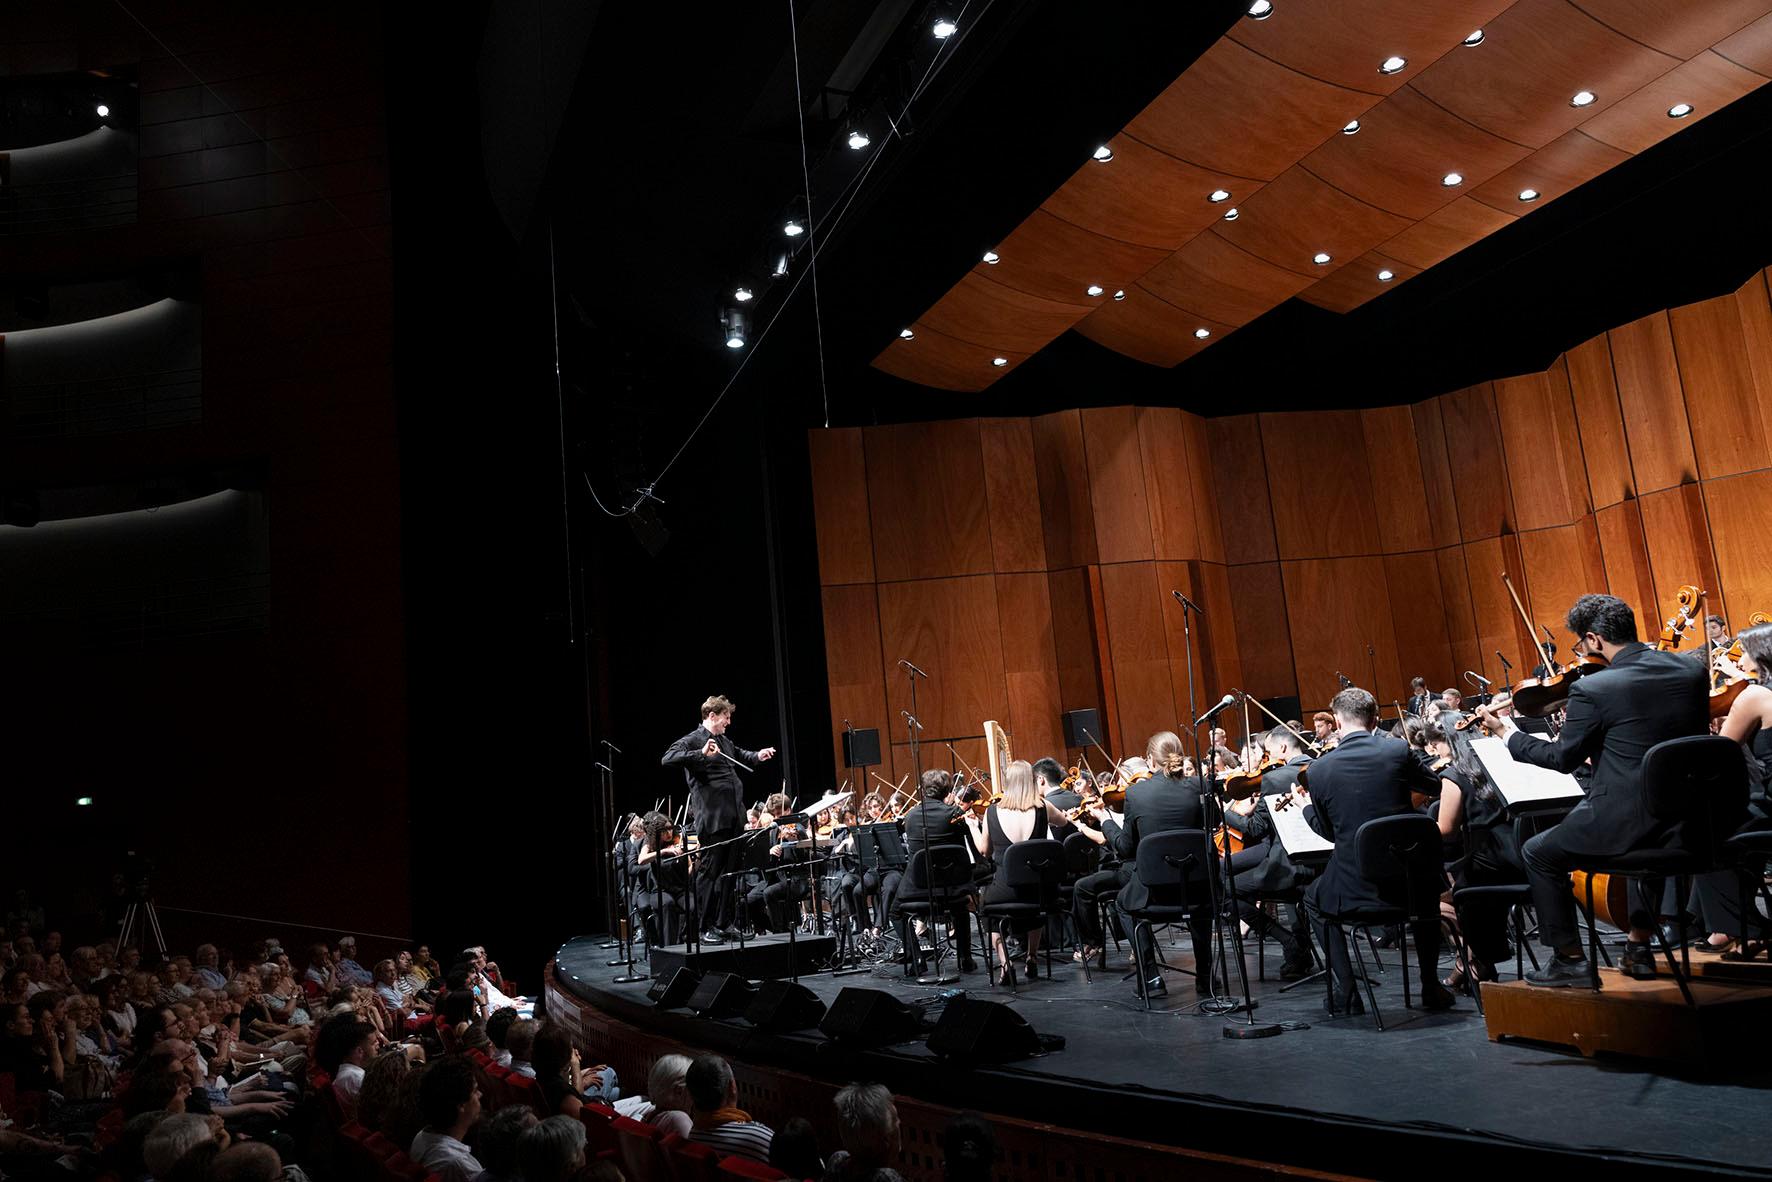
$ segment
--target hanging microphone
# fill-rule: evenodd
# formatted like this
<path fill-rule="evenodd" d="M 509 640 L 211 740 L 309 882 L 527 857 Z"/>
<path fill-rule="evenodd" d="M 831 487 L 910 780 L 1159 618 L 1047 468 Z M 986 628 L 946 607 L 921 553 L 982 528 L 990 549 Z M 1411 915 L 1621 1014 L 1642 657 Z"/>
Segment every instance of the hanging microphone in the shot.
<path fill-rule="evenodd" d="M 921 723 L 908 710 L 901 710 L 901 715 L 906 719 L 908 723 L 919 731 L 924 729 Z"/>
<path fill-rule="evenodd" d="M 1496 650 L 1496 654 L 1502 665 L 1504 670 L 1511 671 L 1512 667 L 1511 663 L 1505 657 L 1500 650 Z"/>
<path fill-rule="evenodd" d="M 1491 683 L 1486 677 L 1472 671 L 1465 671 L 1464 675 L 1466 680 L 1474 684 L 1480 683 L 1486 690 Z"/>
<path fill-rule="evenodd" d="M 928 679 L 928 674 L 910 661 L 900 658 L 897 663 L 908 670 L 915 676 L 920 676 Z"/>
<path fill-rule="evenodd" d="M 1178 590 L 1172 590 L 1172 595 L 1188 609 L 1197 614 L 1203 617 L 1204 613 L 1201 608 Z"/>
<path fill-rule="evenodd" d="M 618 755 L 622 753 L 621 749 L 605 738 L 601 743 L 613 753 Z"/>
<path fill-rule="evenodd" d="M 1197 727 L 1212 718 L 1221 711 L 1234 703 L 1236 699 L 1234 694 L 1227 693 L 1219 702 L 1211 707 L 1192 724 Z"/>
<path fill-rule="evenodd" d="M 1342 689 L 1351 688 L 1354 684 L 1352 680 L 1341 673 L 1337 670 L 1336 675 Z"/>

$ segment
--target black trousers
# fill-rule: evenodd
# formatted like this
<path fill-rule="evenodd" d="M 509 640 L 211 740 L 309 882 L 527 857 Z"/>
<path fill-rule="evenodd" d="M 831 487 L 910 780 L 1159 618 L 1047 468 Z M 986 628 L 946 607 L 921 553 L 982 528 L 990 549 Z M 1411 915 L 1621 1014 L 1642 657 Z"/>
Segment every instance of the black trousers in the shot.
<path fill-rule="evenodd" d="M 1525 843 L 1522 853 L 1535 909 L 1538 915 L 1540 942 L 1553 950 L 1580 943 L 1581 937 L 1577 922 L 1577 907 L 1569 876 L 1571 871 L 1599 858 L 1579 848 L 1581 834 L 1564 832 L 1570 827 L 1565 822 L 1538 834 Z M 1659 910 L 1664 880 L 1658 876 L 1642 876 L 1633 880 L 1630 923 L 1635 927 L 1654 928 Z"/>
<path fill-rule="evenodd" d="M 646 931 L 649 944 L 663 945 L 680 942 L 683 916 L 683 900 L 669 893 L 646 890 L 635 894 L 635 909 Z"/>
<path fill-rule="evenodd" d="M 1509 956 L 1508 928 L 1509 904 L 1504 902 L 1465 899 L 1456 904 L 1460 934 L 1476 960 L 1493 966 Z M 1501 885 L 1521 882 L 1522 869 L 1503 860 L 1492 851 L 1480 850 L 1470 856 L 1457 885 L 1461 887 Z"/>
<path fill-rule="evenodd" d="M 873 900 L 874 926 L 885 931 L 890 925 L 889 906 L 895 897 L 903 874 L 902 869 L 886 868 L 882 870 L 869 869 L 862 873 L 860 894 Z"/>
<path fill-rule="evenodd" d="M 1104 944 L 1105 935 L 1100 921 L 1099 904 L 1102 899 L 1116 894 L 1130 876 L 1118 867 L 1104 870 L 1079 878 L 1073 886 L 1072 913 L 1084 943 L 1099 948 Z"/>
<path fill-rule="evenodd" d="M 739 836 L 744 830 L 736 828 L 700 833 L 698 837 L 703 848 L 697 859 L 696 871 L 696 900 L 699 913 L 698 920 L 703 931 L 733 927 L 736 913 L 734 880 L 723 876 L 739 867 L 743 842 L 714 846 Z"/>
<path fill-rule="evenodd" d="M 783 878 L 778 881 L 757 884 L 750 889 L 745 900 L 753 931 L 761 933 L 766 931 L 783 932 L 794 922 L 793 904 L 807 897 L 808 889 L 804 875 Z"/>
<path fill-rule="evenodd" d="M 1356 986 L 1348 951 L 1346 934 L 1340 924 L 1326 921 L 1320 914 L 1307 907 L 1319 941 L 1324 947 L 1332 978 L 1332 992 L 1339 1004 L 1352 995 Z M 1416 953 L 1418 971 L 1423 988 L 1438 982 L 1438 960 L 1440 941 L 1440 924 L 1436 918 L 1410 925 L 1410 937 Z"/>

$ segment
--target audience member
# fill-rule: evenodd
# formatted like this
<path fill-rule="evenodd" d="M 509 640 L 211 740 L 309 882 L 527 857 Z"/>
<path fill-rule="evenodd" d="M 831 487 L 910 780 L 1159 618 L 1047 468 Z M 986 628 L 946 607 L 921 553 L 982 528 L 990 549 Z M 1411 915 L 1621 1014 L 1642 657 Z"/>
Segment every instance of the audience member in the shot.
<path fill-rule="evenodd" d="M 574 1116 L 554 1115 L 541 1121 L 521 1134 L 517 1146 L 518 1158 L 523 1182 L 567 1182 L 585 1163 L 586 1132 L 583 1123 Z"/>
<path fill-rule="evenodd" d="M 446 1058 L 430 1064 L 423 1073 L 418 1090 L 418 1109 L 425 1126 L 412 1140 L 408 1155 L 415 1163 L 440 1176 L 443 1182 L 471 1182 L 483 1169 L 467 1146 L 467 1138 L 481 1115 L 481 1096 L 471 1066 L 462 1059 Z"/>
<path fill-rule="evenodd" d="M 943 1156 L 943 1182 L 991 1182 L 996 1152 L 994 1129 L 984 1118 L 976 1113 L 962 1112 L 951 1118 L 940 1137 Z"/>
<path fill-rule="evenodd" d="M 536 1114 L 526 1103 L 508 1104 L 483 1122 L 474 1153 L 484 1167 L 474 1182 L 524 1182 L 524 1176 L 519 1167 L 518 1145 L 520 1137 L 539 1122 Z"/>
<path fill-rule="evenodd" d="M 771 1127 L 752 1119 L 748 1113 L 737 1107 L 737 1086 L 731 1067 L 722 1057 L 702 1054 L 694 1059 L 685 1074 L 685 1085 L 691 1101 L 692 1132 L 689 1140 L 711 1146 L 719 1152 L 767 1162 L 773 1134 Z"/>
<path fill-rule="evenodd" d="M 346 1119 L 356 1119 L 359 1096 L 366 1076 L 366 1067 L 374 1056 L 379 1037 L 371 1024 L 346 1015 L 331 1020 L 323 1027 L 315 1046 L 315 1056 L 318 1066 L 332 1076 L 332 1088 Z"/>
<path fill-rule="evenodd" d="M 494 1050 L 492 1057 L 493 1061 L 501 1066 L 510 1067 L 512 1062 L 512 1054 L 508 1048 L 507 1037 L 509 1031 L 520 1018 L 518 1011 L 513 1007 L 503 1007 L 492 1014 L 487 1020 L 485 1027 L 488 1039 Z"/>
<path fill-rule="evenodd" d="M 337 945 L 337 954 L 333 966 L 333 975 L 334 983 L 352 986 L 370 986 L 373 980 L 371 973 L 356 961 L 357 945 L 355 938 L 349 935 L 340 936 Z"/>
<path fill-rule="evenodd" d="M 505 1036 L 505 1065 L 517 1074 L 535 1078 L 536 1073 L 531 1061 L 536 1034 L 539 1024 L 531 1019 L 519 1019 L 508 1024 Z"/>
<path fill-rule="evenodd" d="M 402 1054 L 377 1055 L 367 1067 L 356 1100 L 356 1120 L 369 1130 L 382 1130 L 389 1115 L 396 1107 L 400 1089 L 408 1074 L 414 1071 L 410 1060 Z M 409 1144 L 409 1138 L 396 1144 Z"/>
<path fill-rule="evenodd" d="M 768 1163 L 792 1179 L 816 1179 L 825 1177 L 825 1164 L 820 1155 L 815 1132 L 810 1121 L 801 1115 L 788 1119 L 771 1139 Z"/>
<path fill-rule="evenodd" d="M 903 1182 L 895 1167 L 901 1149 L 899 1121 L 891 1092 L 880 1084 L 852 1083 L 839 1091 L 834 1099 L 842 1148 L 833 1154 L 824 1176 L 826 1182 Z"/>
<path fill-rule="evenodd" d="M 196 1145 L 227 1137 L 219 1118 L 187 1113 L 171 1114 L 161 1120 L 142 1144 L 142 1159 L 147 1171 L 156 1179 L 166 1179 L 176 1164 Z"/>
<path fill-rule="evenodd" d="M 614 1070 L 604 1065 L 581 1067 L 579 1053 L 564 1030 L 551 1024 L 543 1024 L 536 1030 L 532 1052 L 534 1075 L 543 1097 L 543 1106 L 549 1115 L 578 1116 L 585 1100 L 611 1103 L 619 1097 Z"/>

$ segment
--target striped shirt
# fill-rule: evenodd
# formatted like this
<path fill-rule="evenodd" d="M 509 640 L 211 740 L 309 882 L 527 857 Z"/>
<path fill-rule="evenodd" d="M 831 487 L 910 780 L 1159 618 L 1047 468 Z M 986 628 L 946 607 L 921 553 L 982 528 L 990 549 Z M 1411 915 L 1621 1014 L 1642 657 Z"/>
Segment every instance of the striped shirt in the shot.
<path fill-rule="evenodd" d="M 739 1122 L 735 1121 L 693 1129 L 689 1136 L 689 1141 L 708 1145 L 726 1155 L 736 1155 L 767 1163 L 774 1130 L 758 1121 Z"/>

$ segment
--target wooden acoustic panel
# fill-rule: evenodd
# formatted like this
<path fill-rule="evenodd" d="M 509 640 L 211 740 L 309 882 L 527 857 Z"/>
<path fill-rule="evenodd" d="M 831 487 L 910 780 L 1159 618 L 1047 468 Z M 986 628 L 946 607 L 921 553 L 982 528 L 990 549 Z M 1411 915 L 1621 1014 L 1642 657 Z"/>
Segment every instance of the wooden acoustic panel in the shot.
<path fill-rule="evenodd" d="M 1767 79 L 1713 52 L 1706 51 L 1681 64 L 1582 124 L 1582 131 L 1599 141 L 1630 154 L 1639 153 L 1696 123 L 1766 83 Z M 1683 118 L 1671 118 L 1667 112 L 1677 103 L 1689 104 L 1694 110 Z"/>
<path fill-rule="evenodd" d="M 1467 567 L 1465 551 L 1461 544 L 1435 550 L 1435 559 L 1439 574 L 1439 591 L 1449 649 L 1451 676 L 1455 677 L 1457 672 L 1476 667 L 1481 657 L 1481 649 L 1478 640 L 1470 572 Z M 1454 683 L 1449 679 L 1446 684 L 1435 688 L 1442 689 Z"/>
<path fill-rule="evenodd" d="M 1040 207 L 1051 216 L 1115 240 L 1168 253 L 1217 220 L 1224 209 L 1208 200 L 1208 194 L 1223 188 L 1240 200 L 1259 187 L 1259 183 L 1181 159 L 1143 141 L 1135 124 L 1108 142 L 1114 158 L 1104 164 L 1089 160 Z M 1019 253 L 1023 246 L 1012 238 L 1011 243 Z"/>
<path fill-rule="evenodd" d="M 1242 687 L 1243 674 L 1234 616 L 1235 591 L 1230 581 L 1227 566 L 1217 562 L 1189 563 L 1191 578 L 1198 593 L 1195 597 L 1203 612 L 1193 622 L 1200 681 L 1199 709 L 1203 709 L 1230 689 Z M 1172 667 L 1178 702 L 1184 701 L 1185 663 L 1182 659 L 1182 650 L 1175 642 L 1183 614 L 1180 604 L 1169 596 L 1163 607 L 1170 625 Z M 1184 726 L 1192 719 L 1178 719 Z"/>
<path fill-rule="evenodd" d="M 1134 407 L 1088 408 L 1081 412 L 1086 458 L 1099 561 L 1103 564 L 1153 559 L 1154 555 L 1142 452 Z"/>
<path fill-rule="evenodd" d="M 1386 96 L 1417 76 L 1440 56 L 1461 53 L 1460 41 L 1475 28 L 1485 28 L 1512 0 L 1367 0 L 1361 4 L 1323 3 L 1277 5 L 1275 17 L 1261 21 L 1239 21 L 1227 35 L 1258 53 L 1298 71 L 1348 89 Z M 1407 68 L 1393 75 L 1380 74 L 1378 65 L 1393 54 L 1407 59 Z"/>
<path fill-rule="evenodd" d="M 1633 40 L 1589 16 L 1566 0 L 1519 0 L 1486 27 L 1487 39 L 1475 53 L 1447 55 L 1422 74 L 1414 87 L 1453 115 L 1491 134 L 1530 148 L 1540 148 L 1679 64 L 1678 59 Z M 1596 94 L 1594 103 L 1581 109 L 1571 105 L 1572 96 L 1583 89 Z"/>
<path fill-rule="evenodd" d="M 1513 511 L 1491 383 L 1482 383 L 1440 398 L 1461 533 L 1466 542 L 1494 537 L 1512 529 Z"/>
<path fill-rule="evenodd" d="M 1331 311 L 1348 312 L 1395 287 L 1397 283 L 1419 274 L 1420 269 L 1376 250 L 1369 251 L 1348 265 L 1337 269 L 1300 294 L 1300 298 Z M 1380 273 L 1390 272 L 1391 279 L 1380 279 Z"/>
<path fill-rule="evenodd" d="M 1559 648 L 1559 658 L 1567 660 L 1567 637 L 1563 622 L 1569 608 L 1582 594 L 1606 592 L 1607 582 L 1601 557 L 1585 545 L 1581 528 L 1574 524 L 1524 532 L 1518 538 L 1527 579 L 1520 592 L 1534 623 L 1551 628 Z M 1515 665 L 1513 680 L 1530 675 L 1530 666 L 1524 662 L 1537 660 L 1530 648 L 1517 651 L 1502 650 Z M 1587 560 L 1590 556 L 1598 571 L 1591 570 Z"/>
<path fill-rule="evenodd" d="M 1224 170 L 1234 179 L 1270 181 L 1377 101 L 1372 94 L 1336 85 L 1288 67 L 1227 37 L 1214 44 L 1126 127 L 1127 135 L 1177 159 Z M 1251 108 L 1249 95 L 1260 95 L 1259 106 Z M 1239 186 L 1227 183 L 1222 186 L 1236 193 Z"/>
<path fill-rule="evenodd" d="M 1639 501 L 1657 608 L 1644 626 L 1655 625 L 1674 611 L 1679 586 L 1695 585 L 1711 593 L 1709 610 L 1725 614 L 1726 600 L 1718 587 L 1717 566 L 1711 547 L 1710 529 L 1701 488 L 1696 482 L 1642 495 Z"/>
<path fill-rule="evenodd" d="M 1446 616 L 1438 594 L 1439 576 L 1437 557 L 1431 550 L 1387 555 L 1382 559 L 1392 615 L 1390 621 L 1400 676 L 1405 683 L 1414 676 L 1424 676 L 1434 691 L 1445 688 L 1454 676 L 1451 648 L 1446 629 Z"/>
<path fill-rule="evenodd" d="M 1500 577 L 1504 569 L 1524 599 L 1526 588 L 1525 569 L 1516 535 L 1504 536 L 1465 543 L 1465 560 L 1477 637 L 1477 650 L 1474 663 L 1460 667 L 1459 674 L 1467 668 L 1490 677 L 1501 671 L 1495 652 L 1530 654 L 1534 640 Z"/>
<path fill-rule="evenodd" d="M 1097 343 L 1148 364 L 1169 368 L 1200 352 L 1210 342 L 1228 335 L 1236 326 L 1210 319 L 1174 305 L 1141 283 L 1128 288 L 1125 300 L 1111 300 L 1077 325 L 1077 331 Z M 1204 341 L 1196 337 L 1196 331 L 1203 328 L 1210 334 Z"/>
<path fill-rule="evenodd" d="M 1038 758 L 1033 752 L 1052 753 L 1062 749 L 1059 705 L 1061 698 L 1049 589 L 1044 573 L 997 575 L 996 580 L 997 610 L 1001 628 L 1005 685 L 1008 702 L 1008 726 L 1013 736 L 1013 749 L 1024 758 Z"/>
<path fill-rule="evenodd" d="M 1361 418 L 1359 411 L 1317 411 L 1260 415 L 1269 492 L 1280 559 L 1366 555 L 1380 552 L 1377 519 L 1372 501 Z"/>
<path fill-rule="evenodd" d="M 1636 484 L 1631 469 L 1608 340 L 1604 333 L 1568 350 L 1564 356 L 1576 420 L 1580 424 L 1582 456 L 1587 472 L 1590 500 L 1596 508 L 1617 503 L 1635 493 Z"/>
<path fill-rule="evenodd" d="M 1568 390 L 1566 372 L 1560 359 L 1549 370 L 1493 382 L 1495 406 L 1502 439 L 1515 526 L 1522 531 L 1570 524 L 1588 511 L 1585 469 L 1581 459 L 1581 440 Z"/>
<path fill-rule="evenodd" d="M 1117 698 L 1119 731 L 1125 751 L 1140 751 L 1152 732 L 1174 728 L 1177 715 L 1174 701 L 1162 602 L 1168 595 L 1160 586 L 1155 562 L 1135 562 L 1101 565 L 1101 584 Z"/>
<path fill-rule="evenodd" d="M 891 375 L 927 386 L 961 392 L 974 392 L 986 388 L 1005 372 L 1018 366 L 1029 355 L 1017 352 L 1001 352 L 940 333 L 920 321 L 913 325 L 915 340 L 895 339 L 873 359 L 872 365 Z M 995 366 L 995 357 L 1004 357 L 1006 366 Z"/>
<path fill-rule="evenodd" d="M 1190 480 L 1193 487 L 1193 500 L 1201 560 L 1223 564 L 1226 560 L 1225 545 L 1221 529 L 1218 502 L 1218 491 L 1212 480 L 1212 462 L 1204 420 L 1197 415 L 1183 413 L 1183 423 L 1187 436 Z"/>
<path fill-rule="evenodd" d="M 848 719 L 857 729 L 879 728 L 883 736 L 889 732 L 881 651 L 876 587 L 871 584 L 825 586 L 821 596 L 835 767 L 842 767 L 841 748 L 842 720 Z"/>
<path fill-rule="evenodd" d="M 1154 557 L 1178 561 L 1200 557 L 1200 546 L 1194 508 L 1187 426 L 1183 412 L 1175 408 L 1138 407 L 1136 415 Z"/>
<path fill-rule="evenodd" d="M 991 553 L 978 425 L 974 419 L 865 428 L 864 436 L 877 577 L 881 580 L 917 579 L 990 572 Z"/>
<path fill-rule="evenodd" d="M 1715 0 L 1694 4 L 1668 3 L 1664 0 L 1571 0 L 1579 9 L 1623 35 L 1671 56 L 1686 59 L 1733 35 L 1772 10 L 1769 0 Z"/>
<path fill-rule="evenodd" d="M 1031 423 L 1025 418 L 979 419 L 980 445 L 988 507 L 988 517 L 993 567 L 998 572 L 1043 571 L 1047 566 L 1037 478 L 1034 462 L 1035 451 Z"/>
<path fill-rule="evenodd" d="M 1231 590 L 1239 657 L 1244 683 L 1241 688 L 1260 699 L 1297 694 L 1297 673 L 1292 654 L 1288 604 L 1280 566 L 1278 562 L 1269 561 L 1231 566 L 1227 573 Z"/>
<path fill-rule="evenodd" d="M 1512 215 L 1468 197 L 1462 197 L 1443 207 L 1383 244 L 1382 252 L 1406 263 L 1416 273 L 1429 268 L 1514 221 Z"/>
<path fill-rule="evenodd" d="M 1281 564 L 1299 692 L 1305 710 L 1323 708 L 1340 688 L 1335 676 L 1339 671 L 1358 684 L 1389 697 L 1397 682 L 1395 641 L 1390 622 L 1394 617 L 1383 558 L 1377 557 L 1290 560 Z M 1373 687 L 1370 665 L 1376 663 L 1379 684 Z M 1367 644 L 1373 647 L 1372 662 L 1367 658 Z"/>
<path fill-rule="evenodd" d="M 1415 433 L 1415 420 L 1409 406 L 1400 406 L 1363 410 L 1360 414 L 1372 501 L 1378 508 L 1380 549 L 1387 553 L 1428 549 L 1434 544 Z"/>
<path fill-rule="evenodd" d="M 1768 311 L 1762 278 L 1757 273 L 1740 292 L 1669 310 L 1669 318 L 1699 475 L 1705 479 L 1768 467 L 1768 433 L 1764 412 L 1772 407 L 1772 313 Z M 1758 338 L 1757 347 L 1750 347 L 1750 337 Z"/>
<path fill-rule="evenodd" d="M 808 447 L 821 584 L 872 583 L 875 577 L 863 440 L 860 428 L 812 429 L 808 431 Z"/>
<path fill-rule="evenodd" d="M 1259 417 L 1253 414 L 1210 419 L 1206 422 L 1223 536 L 1231 541 L 1227 557 L 1238 563 L 1275 561 L 1279 556 Z"/>
<path fill-rule="evenodd" d="M 909 739 L 901 712 L 912 707 L 908 685 L 895 664 L 899 659 L 909 660 L 930 674 L 918 682 L 917 705 L 925 744 L 944 737 L 980 734 L 983 719 L 1002 718 L 1008 709 L 994 576 L 987 575 L 879 584 L 878 588 L 883 667 L 893 671 L 886 676 L 887 701 L 894 742 Z"/>
<path fill-rule="evenodd" d="M 1432 538 L 1436 548 L 1456 544 L 1461 536 L 1456 496 L 1454 492 L 1441 397 L 1414 404 L 1411 408 Z"/>
<path fill-rule="evenodd" d="M 997 264 L 975 263 L 970 273 L 1032 296 L 1094 309 L 1114 290 L 1125 287 L 1166 257 L 1169 250 L 1112 238 L 1042 210 L 1034 210 L 1022 224 L 994 248 L 1000 260 Z M 1104 296 L 1089 297 L 1086 290 L 1092 283 L 1104 287 Z"/>
<path fill-rule="evenodd" d="M 1772 14 L 1760 18 L 1715 45 L 1716 51 L 1728 60 L 1772 79 Z"/>
<path fill-rule="evenodd" d="M 1657 599 L 1639 505 L 1635 496 L 1596 511 L 1596 520 L 1609 593 L 1628 602 L 1640 621 L 1651 618 L 1657 609 Z"/>
<path fill-rule="evenodd" d="M 1098 650 L 1095 620 L 1097 607 L 1092 597 L 1087 569 L 1080 567 L 1050 571 L 1046 576 L 1050 603 L 1053 643 L 1059 679 L 1061 712 L 1087 708 L 1103 709 L 1105 704 L 1100 681 L 1101 655 Z"/>
<path fill-rule="evenodd" d="M 1098 561 L 1080 412 L 1071 410 L 1035 417 L 1031 423 L 1046 555 L 1049 569 L 1086 565 Z"/>
<path fill-rule="evenodd" d="M 1338 268 L 1408 228 L 1409 221 L 1352 196 L 1296 165 L 1241 205 L 1238 221 L 1222 223 L 1216 230 L 1225 240 L 1271 263 L 1317 282 L 1328 268 Z M 1321 266 L 1312 261 L 1317 252 L 1330 253 L 1333 262 Z"/>
<path fill-rule="evenodd" d="M 1706 482 L 1703 487 L 1721 591 L 1730 605 L 1732 626 L 1740 628 L 1749 614 L 1757 611 L 1772 614 L 1772 564 L 1764 560 L 1766 540 L 1772 536 L 1772 471 L 1761 471 Z"/>
<path fill-rule="evenodd" d="M 1629 158 L 1626 153 L 1594 138 L 1579 128 L 1565 133 L 1497 175 L 1471 189 L 1469 196 L 1506 213 L 1522 216 L 1578 188 L 1584 183 Z M 1539 196 L 1530 202 L 1522 202 L 1519 195 L 1526 190 L 1535 191 Z"/>
<path fill-rule="evenodd" d="M 967 274 L 920 318 L 922 324 L 948 337 L 963 340 L 1003 355 L 1011 352 L 1032 353 L 1090 313 L 1093 306 L 1082 301 L 1082 288 L 1073 290 L 1074 301 L 1067 303 L 1032 295 L 978 274 Z"/>
<path fill-rule="evenodd" d="M 1607 332 L 1636 489 L 1641 494 L 1669 487 L 1696 476 L 1696 464 L 1667 314 L 1660 311 Z"/>
<path fill-rule="evenodd" d="M 1145 275 L 1143 286 L 1173 304 L 1221 324 L 1240 326 L 1253 320 L 1310 285 L 1311 280 L 1240 249 L 1213 230 L 1199 235 Z"/>

